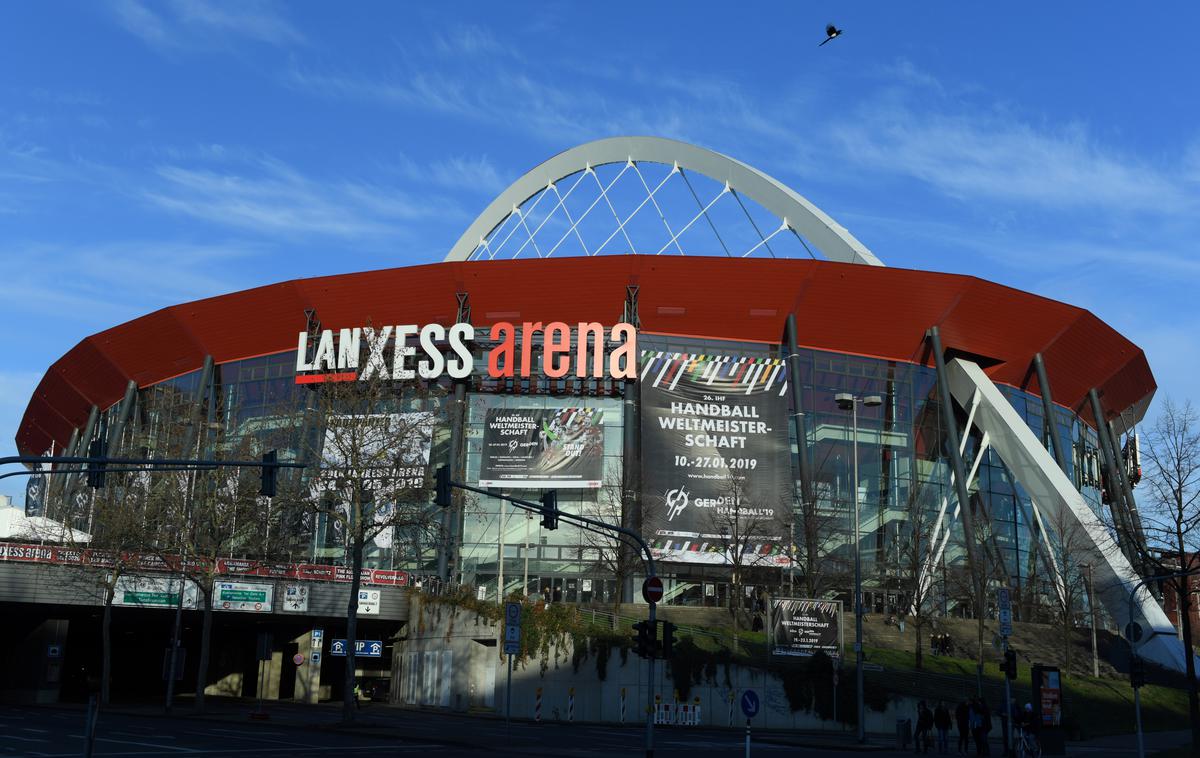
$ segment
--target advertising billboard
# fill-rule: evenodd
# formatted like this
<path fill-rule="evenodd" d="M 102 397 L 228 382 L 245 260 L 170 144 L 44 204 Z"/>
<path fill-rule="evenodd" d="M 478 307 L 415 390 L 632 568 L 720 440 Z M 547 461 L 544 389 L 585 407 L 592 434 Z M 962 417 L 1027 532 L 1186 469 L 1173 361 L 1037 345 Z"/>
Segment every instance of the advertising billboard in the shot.
<path fill-rule="evenodd" d="M 490 409 L 486 412 L 479 483 L 481 487 L 538 489 L 543 488 L 598 488 L 603 481 L 603 441 L 602 410 L 574 407 L 554 409 L 530 408 Z"/>
<path fill-rule="evenodd" d="M 36 474 L 29 477 L 26 484 L 25 505 L 24 514 L 28 517 L 39 517 L 45 515 L 46 476 L 42 474 Z"/>
<path fill-rule="evenodd" d="M 770 654 L 787 656 L 808 655 L 821 651 L 832 656 L 840 656 L 842 648 L 842 630 L 841 626 L 842 610 L 841 602 L 804 599 L 778 598 L 772 600 L 770 607 Z"/>
<path fill-rule="evenodd" d="M 785 565 L 788 561 L 785 538 L 791 505 L 791 458 L 787 426 L 786 371 L 781 359 L 643 352 L 640 384 L 643 530 L 659 560 L 692 563 L 754 565 Z"/>

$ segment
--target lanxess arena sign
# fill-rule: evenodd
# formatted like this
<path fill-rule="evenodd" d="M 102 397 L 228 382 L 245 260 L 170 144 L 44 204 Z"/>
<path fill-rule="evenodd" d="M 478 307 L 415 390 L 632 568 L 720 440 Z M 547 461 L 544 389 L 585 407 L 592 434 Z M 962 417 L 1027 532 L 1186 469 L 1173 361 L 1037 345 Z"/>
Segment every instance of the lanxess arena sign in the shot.
<path fill-rule="evenodd" d="M 369 326 L 322 331 L 311 346 L 309 332 L 299 332 L 295 367 L 297 384 L 378 379 L 408 380 L 413 379 L 466 378 L 475 372 L 475 357 L 470 346 L 475 337 L 475 326 L 461 323 L 447 327 L 440 324 Z M 599 323 L 580 322 L 574 328 L 563 322 L 523 322 L 519 327 L 509 322 L 498 322 L 489 329 L 490 340 L 496 344 L 487 352 L 487 375 L 493 378 L 529 377 L 537 365 L 547 378 L 563 378 L 570 375 L 581 378 L 637 379 L 636 329 L 625 322 L 607 329 Z M 543 336 L 539 341 L 532 336 L 539 331 Z"/>

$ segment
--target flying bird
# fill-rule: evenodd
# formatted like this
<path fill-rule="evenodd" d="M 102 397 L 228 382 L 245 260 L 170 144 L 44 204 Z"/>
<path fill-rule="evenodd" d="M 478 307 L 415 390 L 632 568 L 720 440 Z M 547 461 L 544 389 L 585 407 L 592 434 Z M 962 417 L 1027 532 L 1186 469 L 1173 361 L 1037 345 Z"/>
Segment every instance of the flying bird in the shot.
<path fill-rule="evenodd" d="M 838 29 L 832 23 L 826 26 L 826 39 L 821 42 L 818 46 L 822 46 L 830 41 L 843 34 L 843 30 Z"/>

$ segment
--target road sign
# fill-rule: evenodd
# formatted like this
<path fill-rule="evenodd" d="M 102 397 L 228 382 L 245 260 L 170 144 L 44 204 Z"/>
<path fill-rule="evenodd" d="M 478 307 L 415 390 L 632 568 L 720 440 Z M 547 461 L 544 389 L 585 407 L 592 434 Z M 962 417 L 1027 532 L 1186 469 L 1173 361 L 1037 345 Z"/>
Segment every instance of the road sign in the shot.
<path fill-rule="evenodd" d="M 299 666 L 303 664 L 305 660 L 305 658 L 303 654 L 298 653 L 293 656 L 293 661 L 294 665 Z"/>
<path fill-rule="evenodd" d="M 521 604 L 516 602 L 508 602 L 505 607 L 505 638 L 504 653 L 511 655 L 518 654 L 520 650 L 521 627 L 520 629 Z"/>
<path fill-rule="evenodd" d="M 1000 631 L 1001 636 L 1008 637 L 1012 635 L 1012 618 L 1010 592 L 1007 588 L 1000 588 L 997 593 L 998 612 Z"/>
<path fill-rule="evenodd" d="M 743 713 L 748 719 L 753 717 L 758 713 L 760 706 L 760 701 L 756 692 L 752 690 L 745 690 L 742 694 L 740 701 L 741 708 Z"/>
<path fill-rule="evenodd" d="M 166 608 L 177 608 L 180 604 L 180 596 L 181 586 L 183 591 L 182 604 L 183 609 L 198 609 L 198 586 L 191 582 L 184 583 L 178 578 L 125 575 L 117 578 L 114 589 L 113 604 L 123 606 Z"/>
<path fill-rule="evenodd" d="M 381 590 L 360 590 L 358 594 L 358 613 L 362 615 L 379 615 Z"/>
<path fill-rule="evenodd" d="M 321 661 L 321 655 L 322 655 L 320 651 L 313 651 L 310 655 L 311 662 L 314 664 L 319 664 Z"/>
<path fill-rule="evenodd" d="M 274 587 L 272 584 L 233 582 L 216 582 L 215 589 L 214 607 L 221 610 L 239 611 L 257 613 L 271 613 Z"/>
<path fill-rule="evenodd" d="M 355 649 L 355 656 L 360 657 L 366 657 L 381 658 L 383 651 L 383 645 L 382 641 L 376 640 L 356 640 Z M 345 656 L 347 651 L 347 644 L 345 639 L 333 639 L 331 645 L 330 654 L 336 656 Z"/>
<path fill-rule="evenodd" d="M 657 603 L 662 600 L 664 592 L 662 578 L 655 576 L 647 578 L 643 583 L 642 588 L 642 594 L 647 603 Z"/>
<path fill-rule="evenodd" d="M 284 591 L 283 610 L 290 612 L 307 612 L 308 606 L 309 595 L 307 586 L 300 584 L 284 584 Z"/>
<path fill-rule="evenodd" d="M 57 659 L 62 657 L 62 646 L 57 644 L 48 644 L 46 650 L 46 657 L 52 659 Z"/>

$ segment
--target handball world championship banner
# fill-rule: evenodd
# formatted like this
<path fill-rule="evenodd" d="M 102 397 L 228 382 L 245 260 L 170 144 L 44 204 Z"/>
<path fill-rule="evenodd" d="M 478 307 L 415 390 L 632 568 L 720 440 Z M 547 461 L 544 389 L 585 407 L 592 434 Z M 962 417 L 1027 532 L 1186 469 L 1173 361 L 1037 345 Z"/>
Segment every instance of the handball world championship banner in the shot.
<path fill-rule="evenodd" d="M 840 656 L 842 650 L 841 601 L 825 601 L 801 599 L 774 599 L 771 604 L 770 639 L 770 654 L 775 655 L 811 655 L 819 650 L 831 656 Z"/>
<path fill-rule="evenodd" d="M 486 414 L 479 485 L 483 487 L 507 488 L 599 488 L 602 482 L 603 466 L 603 441 L 602 410 L 582 408 L 537 409 L 489 409 Z"/>
<path fill-rule="evenodd" d="M 668 561 L 729 565 L 734 548 L 743 553 L 739 565 L 786 565 L 786 524 L 790 517 L 791 459 L 787 426 L 786 370 L 781 359 L 643 352 L 640 371 L 643 531 L 657 558 Z"/>

